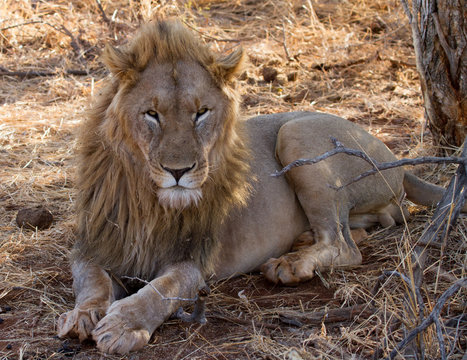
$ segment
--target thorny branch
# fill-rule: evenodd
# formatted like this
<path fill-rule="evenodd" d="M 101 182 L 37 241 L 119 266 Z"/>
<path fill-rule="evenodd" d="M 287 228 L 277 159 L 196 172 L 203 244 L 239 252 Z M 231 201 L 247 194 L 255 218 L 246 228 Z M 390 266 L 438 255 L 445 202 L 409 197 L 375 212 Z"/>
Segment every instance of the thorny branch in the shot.
<path fill-rule="evenodd" d="M 162 300 L 167 301 L 178 301 L 195 302 L 195 304 L 192 315 L 187 313 L 180 307 L 173 315 L 174 317 L 186 322 L 197 322 L 203 324 L 207 322 L 205 315 L 205 305 L 206 299 L 210 292 L 210 288 L 206 285 L 200 288 L 195 298 L 168 297 L 165 297 L 152 283 L 140 278 L 136 277 L 125 276 L 121 276 L 122 278 L 141 282 L 149 286 L 160 296 Z"/>
<path fill-rule="evenodd" d="M 440 234 L 445 242 L 451 228 L 455 223 L 460 212 L 466 200 L 467 188 L 467 137 L 464 143 L 463 150 L 460 157 L 422 157 L 414 159 L 404 159 L 392 162 L 381 163 L 368 156 L 365 152 L 344 147 L 336 138 L 330 138 L 336 148 L 312 159 L 299 159 L 289 164 L 281 170 L 271 176 L 279 176 L 298 166 L 314 164 L 340 153 L 362 158 L 371 165 L 372 169 L 361 174 L 340 187 L 332 187 L 338 190 L 364 178 L 384 170 L 406 165 L 416 165 L 426 163 L 454 163 L 459 164 L 458 168 L 436 209 L 431 221 L 427 225 L 420 239 L 419 243 L 423 245 L 431 244 Z M 415 267 L 413 271 L 413 281 L 404 275 L 396 271 L 385 271 L 379 278 L 374 290 L 374 294 L 379 288 L 383 280 L 389 276 L 399 276 L 415 294 L 409 293 L 413 303 L 417 303 L 419 310 L 420 325 L 413 329 L 396 347 L 387 359 L 393 359 L 401 349 L 405 347 L 421 332 L 434 322 L 436 329 L 436 334 L 439 344 L 441 359 L 446 359 L 446 349 L 443 337 L 443 329 L 439 317 L 445 302 L 461 287 L 467 287 L 467 277 L 455 282 L 439 299 L 429 316 L 424 319 L 425 306 L 421 295 L 420 288 L 423 277 L 423 273 L 425 266 L 425 247 L 418 245 L 413 252 Z M 440 247 L 443 251 L 445 243 Z"/>
<path fill-rule="evenodd" d="M 409 278 L 403 274 L 399 272 L 395 271 L 383 271 L 382 275 L 378 277 L 377 281 L 372 293 L 373 298 L 379 290 L 384 280 L 389 277 L 397 276 L 403 280 L 409 288 L 414 289 L 416 295 L 416 299 L 412 299 L 418 304 L 419 308 L 419 315 L 422 320 L 423 318 L 423 314 L 425 307 L 419 286 L 413 284 Z M 374 300 L 371 302 L 374 303 Z"/>
<path fill-rule="evenodd" d="M 443 307 L 447 300 L 452 296 L 462 287 L 467 286 L 467 278 L 465 277 L 458 280 L 445 291 L 439 298 L 432 311 L 422 323 L 411 331 L 391 352 L 387 359 L 393 359 L 398 353 L 402 349 L 408 344 L 421 332 L 428 328 L 431 324 L 435 323 L 438 340 L 440 344 L 441 359 L 446 359 L 446 352 L 443 339 L 442 338 L 442 328 L 441 324 L 439 320 L 440 314 Z"/>
<path fill-rule="evenodd" d="M 467 163 L 467 158 L 463 157 L 457 157 L 453 156 L 447 157 L 434 157 L 426 156 L 413 159 L 403 159 L 392 162 L 379 162 L 372 158 L 362 151 L 348 148 L 343 146 L 343 144 L 335 138 L 331 136 L 330 139 L 336 148 L 312 159 L 299 159 L 292 162 L 283 168 L 283 169 L 272 174 L 273 177 L 278 177 L 284 174 L 294 168 L 305 165 L 311 165 L 317 163 L 337 154 L 343 153 L 351 156 L 360 157 L 372 165 L 373 169 L 367 171 L 352 179 L 347 183 L 338 187 L 329 185 L 336 190 L 339 190 L 364 178 L 384 170 L 407 165 L 416 165 L 428 163 L 446 164 L 450 163 L 463 164 Z"/>
<path fill-rule="evenodd" d="M 166 297 L 150 282 L 140 278 L 136 277 L 125 276 L 121 276 L 122 278 L 141 282 L 149 286 L 160 296 L 162 300 L 167 301 L 181 301 L 194 302 L 198 299 L 197 295 L 195 298 L 191 298 L 171 297 Z"/>

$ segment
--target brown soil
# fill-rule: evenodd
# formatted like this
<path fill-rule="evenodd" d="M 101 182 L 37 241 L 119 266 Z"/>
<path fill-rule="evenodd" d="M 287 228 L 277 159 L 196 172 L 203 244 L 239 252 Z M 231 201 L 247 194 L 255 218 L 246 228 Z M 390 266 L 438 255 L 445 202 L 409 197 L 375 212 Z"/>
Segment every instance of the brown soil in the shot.
<path fill-rule="evenodd" d="M 96 0 L 4 1 L 0 5 L 0 317 L 0 359 L 117 359 L 121 357 L 100 354 L 93 345 L 55 338 L 57 316 L 73 307 L 72 283 L 67 257 L 73 242 L 74 166 L 73 162 L 74 134 L 92 95 L 96 92 L 107 73 L 97 58 L 106 42 L 118 45 L 125 43 L 141 22 L 161 15 L 178 17 L 201 36 L 215 51 L 224 52 L 242 44 L 251 62 L 239 81 L 245 115 L 302 110 L 321 111 L 343 116 L 361 125 L 382 140 L 401 158 L 435 153 L 429 132 L 424 129 L 423 108 L 408 22 L 399 1 L 386 0 L 318 1 L 301 0 L 233 1 L 214 0 L 176 1 L 101 1 L 108 23 L 99 11 Z M 412 217 L 408 225 L 384 230 L 376 229 L 360 244 L 364 264 L 353 269 L 332 271 L 294 288 L 272 286 L 256 273 L 213 284 L 207 307 L 207 324 L 202 326 L 170 320 L 157 330 L 150 345 L 143 350 L 122 358 L 137 359 L 317 359 L 378 358 L 386 356 L 404 336 L 404 329 L 412 329 L 420 321 L 403 302 L 409 289 L 398 279 L 388 280 L 373 297 L 372 290 L 382 270 L 395 270 L 410 275 L 410 252 L 432 212 L 411 206 Z M 441 249 L 431 249 L 422 292 L 428 315 L 440 295 L 457 279 L 466 276 L 466 222 L 462 218 Z M 454 295 L 443 310 L 441 320 L 446 324 L 444 338 L 451 359 L 460 359 L 466 347 L 466 313 L 465 290 Z M 301 326 L 289 313 L 301 315 L 368 303 L 376 301 L 373 315 L 358 316 L 348 321 L 330 322 L 325 319 L 319 324 Z M 15 221 L 18 209 L 42 206 L 53 212 L 53 227 L 38 231 L 19 229 Z M 416 172 L 432 182 L 445 183 L 454 169 L 422 166 Z M 430 327 L 419 340 L 424 340 L 426 358 L 439 359 L 439 346 L 434 328 Z"/>

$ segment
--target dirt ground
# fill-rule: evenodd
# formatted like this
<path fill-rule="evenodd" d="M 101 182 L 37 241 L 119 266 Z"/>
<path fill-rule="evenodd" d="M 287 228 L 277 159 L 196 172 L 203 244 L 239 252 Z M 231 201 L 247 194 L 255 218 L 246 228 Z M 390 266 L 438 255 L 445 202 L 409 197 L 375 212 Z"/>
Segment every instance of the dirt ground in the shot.
<path fill-rule="evenodd" d="M 108 74 L 99 61 L 99 56 L 106 42 L 123 45 L 141 23 L 157 16 L 174 16 L 180 19 L 216 51 L 227 52 L 241 44 L 249 57 L 249 65 L 239 81 L 244 116 L 287 111 L 307 110 L 333 113 L 354 121 L 382 140 L 401 158 L 435 154 L 429 132 L 424 125 L 423 108 L 408 22 L 398 0 L 269 0 L 117 1 L 5 0 L 0 3 L 0 359 L 290 359 L 382 359 L 421 321 L 416 304 L 407 305 L 404 300 L 413 290 L 396 277 L 389 278 L 373 293 L 382 270 L 395 270 L 411 276 L 411 253 L 432 211 L 410 205 L 412 216 L 407 224 L 389 229 L 375 228 L 360 245 L 363 256 L 362 266 L 325 273 L 297 287 L 272 286 L 258 274 L 250 274 L 213 284 L 207 305 L 207 325 L 187 324 L 177 320 L 168 321 L 156 331 L 148 347 L 127 357 L 109 356 L 99 353 L 93 345 L 57 339 L 55 323 L 59 315 L 73 308 L 72 282 L 67 258 L 74 239 L 74 135 L 92 96 Z M 421 291 L 427 317 L 443 292 L 466 273 L 467 222 L 461 218 L 450 236 L 438 246 L 430 247 L 424 283 Z M 440 315 L 445 346 L 450 359 L 462 359 L 466 348 L 467 326 L 465 289 L 449 298 Z M 50 229 L 30 230 L 18 227 L 15 218 L 20 209 L 44 205 L 54 216 Z M 428 360 L 440 358 L 440 346 L 432 325 L 414 342 Z M 450 166 L 441 168 L 425 165 L 414 170 L 417 174 L 435 183 L 446 184 L 454 168 Z M 407 357 L 403 351 L 397 358 Z"/>

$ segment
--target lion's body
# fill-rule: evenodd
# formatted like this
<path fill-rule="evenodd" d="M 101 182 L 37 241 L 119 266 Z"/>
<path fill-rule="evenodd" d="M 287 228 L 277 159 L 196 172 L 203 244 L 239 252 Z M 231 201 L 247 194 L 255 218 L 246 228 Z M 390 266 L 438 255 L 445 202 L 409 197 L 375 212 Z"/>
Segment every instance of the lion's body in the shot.
<path fill-rule="evenodd" d="M 220 278 L 255 270 L 269 259 L 278 257 L 289 251 L 295 239 L 301 234 L 311 228 L 315 231 L 337 231 L 338 224 L 348 220 L 349 214 L 384 214 L 384 208 L 392 202 L 397 203 L 403 191 L 403 169 L 395 169 L 384 173 L 384 178 L 380 175 L 371 177 L 338 191 L 329 187 L 343 185 L 370 168 L 369 164 L 362 159 L 342 154 L 327 159 L 321 163 L 292 170 L 288 180 L 284 177 L 272 177 L 271 174 L 296 159 L 316 157 L 333 148 L 330 136 L 335 137 L 349 148 L 362 148 L 368 150 L 368 155 L 379 161 L 394 161 L 395 157 L 381 141 L 370 135 L 359 127 L 343 119 L 331 115 L 319 113 L 286 113 L 256 117 L 246 121 L 247 133 L 253 144 L 251 164 L 252 176 L 258 180 L 253 183 L 254 191 L 246 206 L 233 211 L 223 227 L 219 238 L 222 244 L 219 261 L 216 268 L 216 275 Z M 302 179 L 305 189 L 296 183 Z M 279 134 L 277 150 L 279 161 L 276 156 L 276 145 Z M 316 221 L 311 227 L 309 221 Z"/>
<path fill-rule="evenodd" d="M 219 278 L 260 268 L 270 281 L 291 284 L 309 279 L 317 269 L 360 264 L 361 256 L 350 233 L 350 227 L 366 227 L 379 223 L 387 227 L 403 216 L 398 202 L 403 194 L 404 172 L 399 169 L 388 170 L 336 191 L 329 185 L 342 185 L 371 167 L 364 160 L 340 154 L 314 165 L 295 168 L 285 177 L 273 178 L 271 173 L 298 158 L 313 158 L 332 148 L 331 135 L 348 147 L 362 149 L 378 161 L 393 161 L 395 157 L 384 144 L 356 125 L 335 116 L 316 113 L 292 113 L 263 116 L 245 121 L 239 121 L 237 97 L 232 80 L 240 68 L 242 54 L 239 50 L 223 58 L 217 58 L 186 29 L 176 22 L 161 22 L 145 26 L 125 50 L 107 48 L 103 59 L 114 75 L 95 104 L 82 128 L 80 139 L 77 212 L 78 228 L 72 263 L 76 308 L 60 317 L 58 327 L 60 336 L 76 336 L 83 340 L 92 337 L 103 352 L 123 353 L 143 347 L 155 329 L 182 304 L 180 298 L 193 298 L 212 272 Z M 147 284 L 135 293 L 130 293 L 124 284 L 130 278 Z M 409 184 L 411 190 L 418 186 L 416 181 Z"/>

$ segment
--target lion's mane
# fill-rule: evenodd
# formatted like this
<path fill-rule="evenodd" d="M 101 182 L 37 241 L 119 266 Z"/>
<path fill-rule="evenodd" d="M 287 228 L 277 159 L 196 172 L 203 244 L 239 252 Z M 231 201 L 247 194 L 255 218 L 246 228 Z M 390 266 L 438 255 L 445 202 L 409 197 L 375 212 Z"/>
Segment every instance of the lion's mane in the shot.
<path fill-rule="evenodd" d="M 238 118 L 238 101 L 233 86 L 217 64 L 220 60 L 211 53 L 208 48 L 177 22 L 165 21 L 146 25 L 124 50 L 104 51 L 104 61 L 113 74 L 92 107 L 81 129 L 78 147 L 78 171 L 77 182 L 78 192 L 76 204 L 78 217 L 77 238 L 72 256 L 95 262 L 117 275 L 136 276 L 151 280 L 166 265 L 186 260 L 194 260 L 205 273 L 212 271 L 213 262 L 218 243 L 217 231 L 232 207 L 244 204 L 248 195 L 249 154 Z M 147 168 L 132 136 L 123 109 L 115 104 L 116 96 L 121 96 L 137 82 L 141 73 L 150 61 L 162 62 L 166 61 L 175 62 L 184 59 L 195 60 L 209 71 L 215 81 L 229 99 L 229 107 L 224 110 L 224 128 L 211 152 L 216 159 L 216 166 L 210 169 L 209 179 L 202 186 L 203 197 L 197 204 L 180 210 L 163 207 L 159 204 L 154 183 L 150 178 Z M 224 64 L 231 60 L 228 56 L 221 59 Z M 112 103 L 112 111 L 108 110 Z"/>

